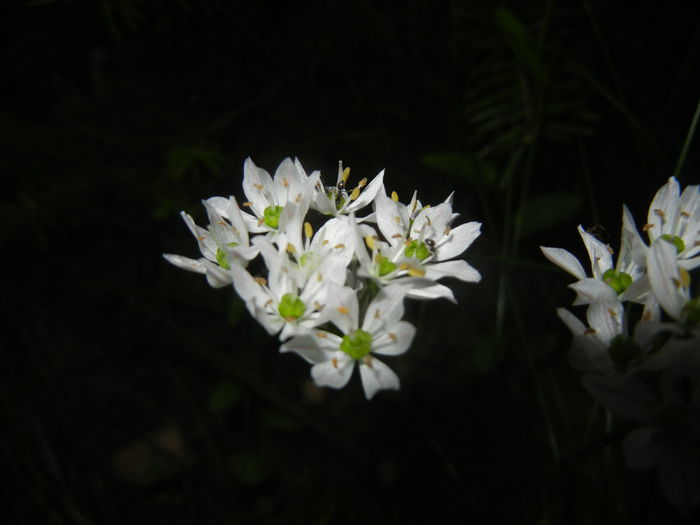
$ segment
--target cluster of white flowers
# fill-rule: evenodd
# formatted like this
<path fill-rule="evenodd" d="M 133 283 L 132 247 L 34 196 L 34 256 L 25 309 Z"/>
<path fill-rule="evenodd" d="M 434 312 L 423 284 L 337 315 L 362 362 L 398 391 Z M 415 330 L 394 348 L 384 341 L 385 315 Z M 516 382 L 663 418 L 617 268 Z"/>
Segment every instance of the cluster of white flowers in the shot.
<path fill-rule="evenodd" d="M 203 201 L 210 222 L 206 228 L 198 227 L 187 213 L 181 214 L 199 244 L 202 257 L 195 259 L 169 254 L 163 256 L 178 267 L 205 275 L 210 285 L 221 288 L 231 283 L 251 314 L 270 335 L 278 335 L 282 352 L 295 352 L 312 364 L 311 375 L 318 386 L 345 387 L 357 362 L 365 394 L 369 400 L 380 389 L 399 389 L 399 380 L 395 373 L 375 355 L 390 356 L 402 354 L 409 348 L 415 334 L 415 326 L 403 320 L 404 298 L 428 299 L 445 298 L 455 302 L 452 290 L 436 281 L 449 276 L 468 282 L 479 282 L 480 274 L 464 260 L 456 260 L 480 234 L 481 223 L 470 222 L 453 227 L 452 195 L 436 206 L 422 205 L 415 192 L 409 204 L 402 204 L 394 191 L 387 197 L 382 171 L 369 183 L 363 178 L 353 189 L 348 185 L 350 170 L 340 163 L 335 186 L 324 186 L 318 171 L 307 175 L 298 160 L 284 159 L 272 177 L 248 158 L 244 165 L 243 189 L 247 200 L 239 205 L 235 198 L 213 197 Z M 260 255 L 262 275 L 252 275 L 248 269 Z M 373 212 L 361 218 L 355 214 L 372 204 Z M 316 220 L 326 221 L 314 231 Z"/>
<path fill-rule="evenodd" d="M 558 315 L 573 333 L 572 364 L 584 373 L 583 385 L 611 414 L 634 425 L 623 444 L 626 460 L 634 468 L 658 467 L 662 487 L 668 498 L 679 510 L 684 511 L 700 503 L 700 459 L 694 451 L 700 437 L 700 299 L 691 294 L 691 272 L 700 266 L 700 192 L 698 186 L 688 186 L 681 193 L 679 183 L 672 177 L 657 192 L 649 208 L 646 224 L 641 228 L 648 236 L 648 244 L 644 242 L 627 207 L 623 206 L 621 245 L 616 265 L 612 248 L 579 226 L 578 230 L 590 257 L 592 276 L 588 276 L 575 256 L 561 248 L 541 247 L 545 257 L 578 279 L 570 286 L 576 293 L 575 305 L 586 305 L 586 324 L 567 309 L 558 308 Z"/>

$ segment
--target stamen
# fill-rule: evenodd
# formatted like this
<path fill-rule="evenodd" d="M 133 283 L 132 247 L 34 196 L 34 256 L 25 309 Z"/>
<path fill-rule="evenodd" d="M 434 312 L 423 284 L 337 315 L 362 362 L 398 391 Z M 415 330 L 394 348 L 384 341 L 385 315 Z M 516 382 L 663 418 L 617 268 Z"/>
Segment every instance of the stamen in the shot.
<path fill-rule="evenodd" d="M 282 184 L 284 188 L 288 188 L 289 187 L 289 183 L 286 177 L 284 177 L 282 181 Z"/>
<path fill-rule="evenodd" d="M 374 248 L 374 240 L 372 236 L 370 235 L 369 235 L 364 238 L 364 239 L 367 246 L 370 250 L 373 250 Z"/>
<path fill-rule="evenodd" d="M 302 195 L 298 193 L 294 200 L 296 202 L 294 203 L 298 203 L 301 202 L 302 198 Z"/>
<path fill-rule="evenodd" d="M 388 333 L 389 338 L 393 341 L 396 342 L 398 339 L 397 335 L 394 333 L 390 333 L 392 332 Z"/>
<path fill-rule="evenodd" d="M 326 239 L 322 241 L 322 246 L 324 246 L 328 244 L 330 242 L 328 241 L 330 240 Z"/>
<path fill-rule="evenodd" d="M 662 225 L 665 224 L 665 213 L 660 209 L 654 209 L 654 214 L 661 218 Z"/>
<path fill-rule="evenodd" d="M 253 206 L 253 202 L 249 201 L 246 201 L 242 203 L 243 208 L 244 207 L 251 207 Z"/>
<path fill-rule="evenodd" d="M 337 369 L 338 367 L 338 362 L 337 358 L 332 358 L 331 361 L 333 367 Z"/>
<path fill-rule="evenodd" d="M 297 251 L 295 246 L 291 243 L 288 243 L 286 247 L 287 252 L 291 254 L 295 253 Z"/>
<path fill-rule="evenodd" d="M 349 313 L 349 309 L 348 308 L 344 306 L 339 306 L 341 307 L 337 307 L 337 311 L 342 314 L 345 315 L 346 315 Z"/>
<path fill-rule="evenodd" d="M 444 235 L 447 236 L 449 235 L 451 231 L 451 227 L 449 226 L 447 226 L 443 232 Z"/>
<path fill-rule="evenodd" d="M 391 235 L 391 238 L 402 238 L 403 236 L 402 234 L 398 233 Z"/>
<path fill-rule="evenodd" d="M 263 190 L 264 188 L 264 186 L 260 184 L 253 184 L 254 188 L 258 189 L 259 190 Z"/>
<path fill-rule="evenodd" d="M 356 200 L 359 197 L 360 193 L 360 188 L 359 186 L 355 188 L 354 188 L 352 192 L 351 191 L 350 200 L 352 201 Z"/>
<path fill-rule="evenodd" d="M 343 249 L 345 248 L 345 244 L 341 243 L 338 244 L 333 247 L 336 249 Z"/>
<path fill-rule="evenodd" d="M 323 339 L 327 338 L 327 334 L 324 332 L 316 332 L 316 336 Z"/>
<path fill-rule="evenodd" d="M 681 285 L 685 288 L 689 287 L 691 283 L 691 278 L 689 273 L 686 268 L 681 267 L 679 269 Z"/>
<path fill-rule="evenodd" d="M 655 225 L 647 223 L 649 224 L 645 224 L 642 228 L 643 231 L 645 232 L 652 228 Z"/>
<path fill-rule="evenodd" d="M 304 230 L 306 238 L 309 239 L 313 236 L 313 230 L 311 225 L 309 222 L 305 222 L 304 225 Z"/>
<path fill-rule="evenodd" d="M 416 277 L 421 277 L 425 276 L 426 272 L 423 270 L 417 268 L 411 267 L 412 268 L 408 268 L 407 272 L 409 276 Z"/>
<path fill-rule="evenodd" d="M 391 195 L 391 199 L 395 202 L 397 202 L 399 201 L 399 197 L 396 191 L 392 191 Z"/>
<path fill-rule="evenodd" d="M 381 313 L 379 309 L 378 309 L 375 311 L 374 318 L 379 319 L 381 318 Z"/>
<path fill-rule="evenodd" d="M 595 329 L 593 328 L 587 328 L 583 333 L 583 335 L 593 335 L 597 333 Z"/>
<path fill-rule="evenodd" d="M 359 188 L 363 188 L 367 183 L 368 179 L 365 177 L 359 181 L 358 186 Z"/>
<path fill-rule="evenodd" d="M 266 285 L 267 284 L 267 280 L 263 277 L 255 277 L 254 280 L 259 284 L 262 286 Z"/>
<path fill-rule="evenodd" d="M 346 167 L 343 171 L 341 177 L 342 182 L 345 183 L 346 183 L 350 173 L 350 167 Z"/>

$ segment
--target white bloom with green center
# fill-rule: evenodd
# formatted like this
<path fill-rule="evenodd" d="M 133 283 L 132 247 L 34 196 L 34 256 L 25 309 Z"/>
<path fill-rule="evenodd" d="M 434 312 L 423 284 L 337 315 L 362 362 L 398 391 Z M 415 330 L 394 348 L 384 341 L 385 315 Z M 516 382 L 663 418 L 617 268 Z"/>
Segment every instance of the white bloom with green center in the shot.
<path fill-rule="evenodd" d="M 272 335 L 280 332 L 279 339 L 283 341 L 301 330 L 315 327 L 319 322 L 319 314 L 324 308 L 327 298 L 327 284 L 332 283 L 339 285 L 344 284 L 346 276 L 346 263 L 339 257 L 326 257 L 315 271 L 311 272 L 305 281 L 300 282 L 295 279 L 291 270 L 292 263 L 286 250 L 276 248 L 267 238 L 260 236 L 254 239 L 254 245 L 258 248 L 268 270 L 268 279 L 254 277 L 244 269 L 239 267 L 232 267 L 231 272 L 234 288 L 243 300 L 252 316 Z"/>
<path fill-rule="evenodd" d="M 630 213 L 626 206 L 623 209 L 623 222 L 621 248 L 617 263 L 613 266 L 613 250 L 579 225 L 578 230 L 589 256 L 593 277 L 588 277 L 583 267 L 577 258 L 565 249 L 549 247 L 540 247 L 546 258 L 579 280 L 569 286 L 578 293 L 573 305 L 590 304 L 601 301 L 612 303 L 630 300 L 646 304 L 650 300 L 648 280 L 644 274 L 643 253 L 640 240 Z"/>
<path fill-rule="evenodd" d="M 312 364 L 311 375 L 317 385 L 341 389 L 347 384 L 357 363 L 366 398 L 371 399 L 380 389 L 398 389 L 400 385 L 398 376 L 374 355 L 394 356 L 402 354 L 409 348 L 415 334 L 415 327 L 408 322 L 400 320 L 403 315 L 403 301 L 406 291 L 405 286 L 390 286 L 383 288 L 370 304 L 361 322 L 357 294 L 353 289 L 329 284 L 328 301 L 321 317 L 324 322 L 332 323 L 337 329 L 338 334 L 320 329 L 296 336 L 281 346 L 280 352 L 295 352 Z"/>
<path fill-rule="evenodd" d="M 251 233 L 267 233 L 274 237 L 279 231 L 284 230 L 289 222 L 303 222 L 313 195 L 313 188 L 320 175 L 316 173 L 309 177 L 300 174 L 294 162 L 288 158 L 282 161 L 275 173 L 274 178 L 265 170 L 256 166 L 249 157 L 244 164 L 244 174 L 243 187 L 247 200 L 244 204 L 253 214 L 242 214 L 248 229 Z"/>
<path fill-rule="evenodd" d="M 420 209 L 414 193 L 412 204 L 408 207 L 398 202 L 398 197 L 394 192 L 389 199 L 383 187 L 375 199 L 375 213 L 377 225 L 386 242 L 379 241 L 377 237 L 365 236 L 364 242 L 357 242 L 356 250 L 364 271 L 373 278 L 384 283 L 406 276 L 423 278 L 433 282 L 444 277 L 453 277 L 466 282 L 480 282 L 480 273 L 464 260 L 449 260 L 462 254 L 480 234 L 481 223 L 471 222 L 452 228 L 451 224 L 458 215 L 452 212 L 451 195 L 444 202 L 434 207 L 427 206 Z M 408 297 L 423 299 L 442 297 L 455 301 L 450 289 L 442 285 L 419 286 L 408 293 Z M 365 244 L 372 252 L 371 257 L 365 248 Z"/>
<path fill-rule="evenodd" d="M 383 182 L 384 171 L 383 170 L 367 184 L 367 178 L 361 179 L 355 187 L 350 189 L 348 185 L 350 167 L 344 168 L 340 160 L 338 171 L 336 186 L 324 186 L 320 178 L 312 179 L 315 172 L 308 178 L 313 187 L 312 207 L 324 215 L 336 217 L 342 215 L 347 215 L 355 213 L 369 204 L 373 201 Z M 305 173 L 298 160 L 295 164 L 303 179 Z M 368 216 L 358 220 L 367 220 Z"/>
<path fill-rule="evenodd" d="M 662 239 L 673 244 L 676 249 L 676 256 L 680 263 L 687 271 L 700 266 L 700 190 L 698 185 L 687 186 L 681 194 L 679 185 L 674 177 L 670 177 L 667 183 L 658 190 L 653 199 L 648 212 L 647 223 L 643 228 L 647 233 L 652 246 L 657 240 Z"/>
<path fill-rule="evenodd" d="M 241 212 L 235 198 L 213 197 L 203 201 L 209 220 L 209 224 L 206 229 L 196 225 L 192 217 L 185 212 L 181 212 L 184 221 L 197 240 L 203 257 L 198 259 L 194 259 L 174 254 L 164 254 L 164 258 L 173 264 L 183 269 L 206 275 L 209 284 L 214 287 L 224 287 L 232 282 L 229 270 L 233 264 L 244 266 L 257 255 L 258 251 L 255 247 L 249 245 L 249 237 Z"/>

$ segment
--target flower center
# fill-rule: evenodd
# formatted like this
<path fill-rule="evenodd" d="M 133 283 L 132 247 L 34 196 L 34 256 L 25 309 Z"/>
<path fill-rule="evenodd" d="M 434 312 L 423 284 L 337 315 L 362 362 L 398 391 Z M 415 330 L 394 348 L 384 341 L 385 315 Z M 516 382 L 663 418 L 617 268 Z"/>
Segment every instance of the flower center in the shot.
<path fill-rule="evenodd" d="M 217 247 L 216 256 L 216 260 L 219 265 L 220 266 L 228 271 L 230 268 L 230 266 L 227 255 L 222 249 Z M 239 244 L 235 242 L 227 243 L 227 246 L 234 248 L 238 246 Z"/>
<path fill-rule="evenodd" d="M 676 248 L 677 253 L 680 253 L 685 250 L 685 245 L 683 239 L 678 236 L 668 234 L 664 234 L 659 237 L 662 239 L 673 244 Z"/>
<path fill-rule="evenodd" d="M 358 360 L 364 357 L 370 353 L 372 338 L 371 334 L 361 329 L 359 329 L 350 334 L 343 336 L 340 346 L 340 349 L 354 359 Z"/>
<path fill-rule="evenodd" d="M 378 273 L 380 277 L 382 277 L 394 271 L 397 267 L 397 265 L 389 260 L 389 259 L 385 257 L 381 257 L 378 263 Z"/>
<path fill-rule="evenodd" d="M 608 269 L 603 275 L 603 281 L 609 285 L 617 294 L 620 294 L 626 290 L 632 282 L 632 278 L 629 274 L 613 269 Z"/>
<path fill-rule="evenodd" d="M 277 229 L 279 226 L 279 220 L 283 207 L 275 205 L 276 206 L 270 206 L 264 209 L 263 216 L 264 214 L 264 223 L 268 226 L 273 229 Z"/>
<path fill-rule="evenodd" d="M 404 251 L 404 255 L 408 257 L 415 257 L 422 261 L 431 255 L 431 252 L 427 245 L 424 242 L 416 240 L 412 240 L 406 247 Z"/>
<path fill-rule="evenodd" d="M 288 293 L 283 295 L 279 304 L 278 309 L 280 316 L 289 322 L 295 321 L 305 313 L 305 304 L 299 297 L 290 293 Z"/>

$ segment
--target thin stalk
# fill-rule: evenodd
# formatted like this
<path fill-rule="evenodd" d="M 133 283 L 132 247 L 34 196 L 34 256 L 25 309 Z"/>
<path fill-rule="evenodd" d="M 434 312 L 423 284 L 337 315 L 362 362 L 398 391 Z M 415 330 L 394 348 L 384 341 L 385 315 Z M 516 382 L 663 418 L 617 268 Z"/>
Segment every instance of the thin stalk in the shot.
<path fill-rule="evenodd" d="M 687 134 L 680 154 L 675 168 L 673 174 L 674 177 L 678 177 L 684 164 L 690 144 L 694 136 L 699 117 L 700 117 L 700 98 L 696 107 L 696 108 L 689 130 Z"/>

